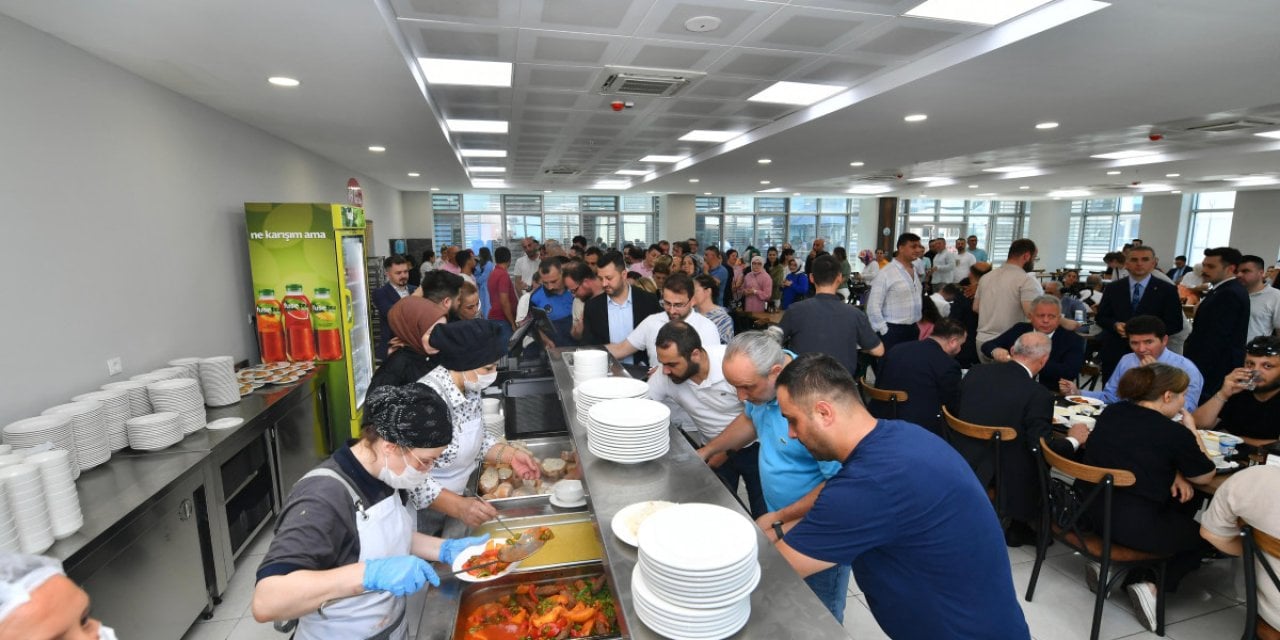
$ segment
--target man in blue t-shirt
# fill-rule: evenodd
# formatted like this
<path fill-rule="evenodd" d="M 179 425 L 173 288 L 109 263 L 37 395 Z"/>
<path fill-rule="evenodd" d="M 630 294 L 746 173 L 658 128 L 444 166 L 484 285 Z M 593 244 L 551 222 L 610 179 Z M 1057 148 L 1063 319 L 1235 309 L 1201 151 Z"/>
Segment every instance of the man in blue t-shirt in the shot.
<path fill-rule="evenodd" d="M 714 301 L 717 306 L 727 307 L 726 298 L 731 282 L 731 276 L 728 268 L 724 266 L 719 248 L 709 246 L 704 253 L 705 258 L 704 269 L 706 273 L 716 280 L 718 288 L 715 292 L 716 297 Z"/>
<path fill-rule="evenodd" d="M 572 314 L 574 295 L 567 290 L 564 283 L 560 258 L 553 257 L 542 260 L 539 266 L 540 281 L 541 285 L 530 297 L 530 306 L 544 310 L 556 330 L 557 336 L 547 336 L 558 346 L 571 346 L 577 344 L 572 337 Z"/>
<path fill-rule="evenodd" d="M 944 441 L 917 425 L 897 420 L 875 420 L 861 404 L 855 382 L 843 365 L 828 355 L 813 353 L 798 357 L 778 375 L 775 384 L 778 404 L 789 425 L 789 436 L 798 440 L 819 460 L 842 460 L 841 471 L 827 481 L 811 510 L 777 544 L 779 551 L 802 576 L 849 564 L 877 622 L 889 636 L 898 640 L 951 638 L 1015 640 L 1031 638 L 1016 596 L 1001 528 L 991 504 L 968 464 Z"/>

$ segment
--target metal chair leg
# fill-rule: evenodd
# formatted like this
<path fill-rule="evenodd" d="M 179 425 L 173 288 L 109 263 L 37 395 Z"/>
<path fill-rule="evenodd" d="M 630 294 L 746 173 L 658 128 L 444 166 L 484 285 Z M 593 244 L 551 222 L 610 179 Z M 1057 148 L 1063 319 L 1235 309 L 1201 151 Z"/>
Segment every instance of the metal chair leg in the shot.
<path fill-rule="evenodd" d="M 1166 594 L 1165 581 L 1167 566 L 1166 561 L 1159 564 L 1157 575 L 1157 608 L 1156 625 L 1155 634 L 1164 637 Z"/>
<path fill-rule="evenodd" d="M 1090 640 L 1098 640 L 1100 631 L 1101 617 L 1109 589 L 1110 583 L 1109 575 L 1110 563 L 1109 558 L 1104 558 L 1100 566 L 1098 587 L 1095 599 L 1095 605 L 1094 609 L 1090 636 Z"/>

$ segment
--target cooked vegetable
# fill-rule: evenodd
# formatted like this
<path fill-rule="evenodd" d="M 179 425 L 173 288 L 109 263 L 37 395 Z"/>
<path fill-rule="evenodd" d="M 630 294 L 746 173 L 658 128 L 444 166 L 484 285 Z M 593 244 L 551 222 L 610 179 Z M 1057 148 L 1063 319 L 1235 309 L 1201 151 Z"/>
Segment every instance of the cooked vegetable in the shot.
<path fill-rule="evenodd" d="M 604 576 L 589 581 L 577 580 L 572 583 L 552 583 L 548 584 L 522 583 L 517 585 L 513 593 L 504 595 L 494 601 L 477 606 L 466 616 L 467 640 L 542 640 L 591 637 L 611 634 L 616 625 L 616 610 Z"/>

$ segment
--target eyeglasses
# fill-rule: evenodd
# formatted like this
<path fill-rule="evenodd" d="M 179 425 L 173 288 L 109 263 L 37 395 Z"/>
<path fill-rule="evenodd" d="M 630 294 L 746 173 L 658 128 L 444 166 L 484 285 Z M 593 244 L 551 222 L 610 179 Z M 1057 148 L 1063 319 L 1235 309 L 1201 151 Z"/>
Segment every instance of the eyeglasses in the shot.
<path fill-rule="evenodd" d="M 404 452 L 418 464 L 421 466 L 420 471 L 426 471 L 431 469 L 436 461 L 437 457 L 432 457 L 426 460 L 420 459 L 412 450 L 405 448 Z"/>
<path fill-rule="evenodd" d="M 691 301 L 687 301 L 683 303 L 677 304 L 669 302 L 664 299 L 659 302 L 661 308 L 666 309 L 672 309 L 681 310 L 686 308 L 690 305 Z"/>

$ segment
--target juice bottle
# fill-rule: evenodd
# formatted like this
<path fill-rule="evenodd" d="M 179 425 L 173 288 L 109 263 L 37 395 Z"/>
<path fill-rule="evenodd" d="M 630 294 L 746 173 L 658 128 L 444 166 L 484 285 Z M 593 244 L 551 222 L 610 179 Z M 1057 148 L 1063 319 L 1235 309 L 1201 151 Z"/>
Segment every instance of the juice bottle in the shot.
<path fill-rule="evenodd" d="M 288 338 L 287 345 L 289 360 L 296 361 L 310 361 L 315 359 L 315 349 L 314 334 L 311 319 L 311 311 L 310 302 L 304 294 L 302 284 L 287 284 L 286 289 L 286 296 L 282 299 L 285 330 Z"/>
<path fill-rule="evenodd" d="M 312 316 L 318 344 L 318 356 L 320 360 L 325 361 L 337 360 L 343 358 L 343 349 L 340 325 L 338 321 L 338 308 L 332 299 L 328 288 L 315 288 L 314 297 L 311 304 Z"/>
<path fill-rule="evenodd" d="M 285 341 L 281 306 L 272 289 L 264 289 L 259 291 L 259 295 L 256 305 L 257 329 L 258 333 L 261 357 L 263 362 L 278 362 L 286 359 Z"/>

